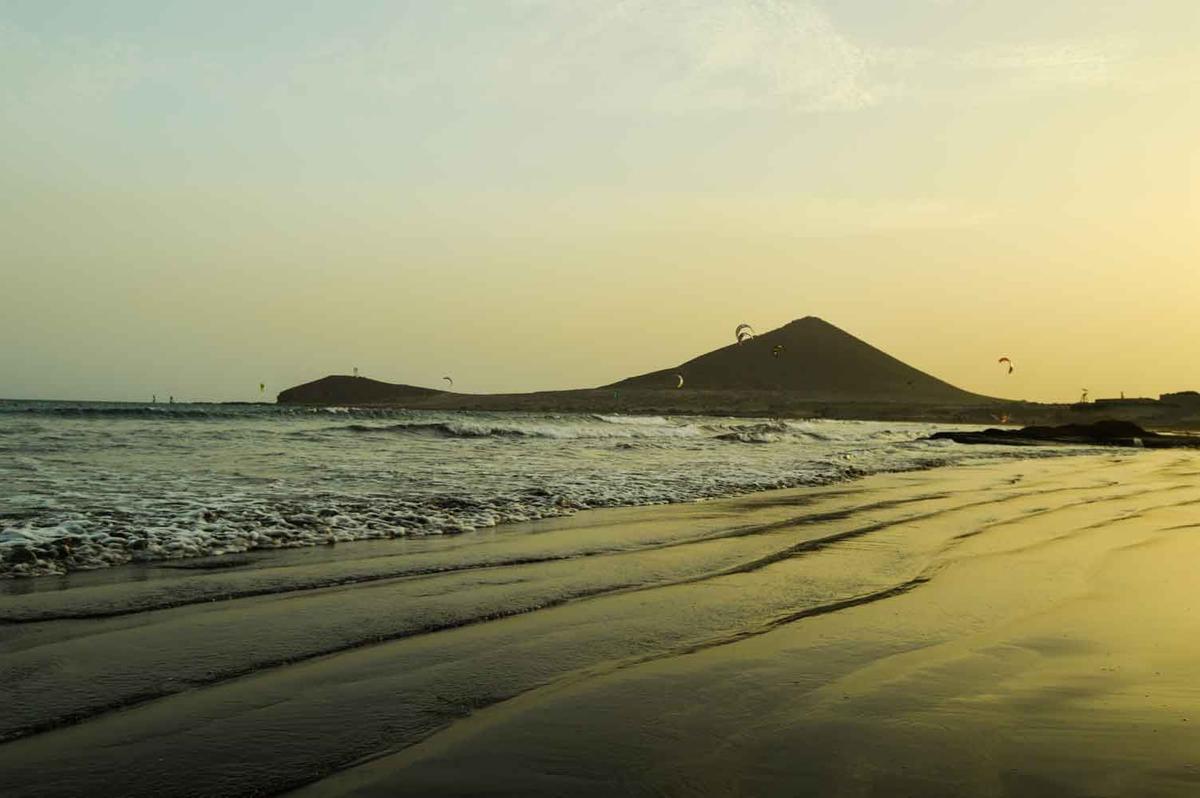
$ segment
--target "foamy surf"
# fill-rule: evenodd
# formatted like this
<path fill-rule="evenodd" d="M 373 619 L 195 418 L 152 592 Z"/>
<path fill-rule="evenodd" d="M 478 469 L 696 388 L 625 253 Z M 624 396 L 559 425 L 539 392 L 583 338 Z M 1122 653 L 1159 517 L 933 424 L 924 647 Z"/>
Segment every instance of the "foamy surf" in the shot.
<path fill-rule="evenodd" d="M 455 413 L 236 405 L 167 405 L 0 402 L 0 485 L 0 577 L 44 575 L 123 564 L 233 554 L 260 549 L 323 545 L 370 539 L 462 533 L 503 524 L 566 515 L 588 508 L 685 502 L 777 488 L 828 484 L 874 473 L 928 468 L 970 460 L 1056 455 L 1072 449 L 1015 450 L 1008 447 L 965 447 L 923 440 L 936 427 L 926 424 L 581 414 Z"/>

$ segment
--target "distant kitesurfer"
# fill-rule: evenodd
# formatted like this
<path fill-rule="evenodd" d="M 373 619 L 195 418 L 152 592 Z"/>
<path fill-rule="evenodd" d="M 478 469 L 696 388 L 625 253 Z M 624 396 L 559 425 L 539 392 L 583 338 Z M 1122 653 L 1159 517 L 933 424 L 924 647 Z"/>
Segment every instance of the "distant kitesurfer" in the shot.
<path fill-rule="evenodd" d="M 753 339 L 756 336 L 752 326 L 746 323 L 741 323 L 735 329 L 735 336 L 739 344 L 747 340 Z"/>
<path fill-rule="evenodd" d="M 998 362 L 1002 364 L 1008 363 L 1008 374 L 1012 374 L 1014 370 L 1013 363 L 1009 357 L 1001 357 Z"/>
<path fill-rule="evenodd" d="M 448 376 L 444 376 L 442 379 L 448 383 L 450 388 L 453 388 L 454 384 L 454 382 L 452 378 Z"/>
<path fill-rule="evenodd" d="M 776 344 L 772 349 L 772 356 L 777 358 L 785 351 L 785 347 L 781 344 Z"/>

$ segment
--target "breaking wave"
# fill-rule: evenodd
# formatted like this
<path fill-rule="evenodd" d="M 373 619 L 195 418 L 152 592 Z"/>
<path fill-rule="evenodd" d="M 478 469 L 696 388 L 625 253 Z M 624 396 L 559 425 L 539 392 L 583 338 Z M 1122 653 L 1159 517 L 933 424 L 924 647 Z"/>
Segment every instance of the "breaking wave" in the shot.
<path fill-rule="evenodd" d="M 574 513 L 580 509 L 691 501 L 775 488 L 827 484 L 874 473 L 935 467 L 971 459 L 1057 455 L 1069 449 L 1016 450 L 1009 447 L 963 447 L 926 440 L 932 425 L 838 421 L 567 414 L 463 413 L 222 405 L 186 406 L 38 403 L 0 403 L 0 577 L 50 574 L 136 562 L 160 562 L 273 548 L 330 544 L 363 539 L 450 534 Z"/>

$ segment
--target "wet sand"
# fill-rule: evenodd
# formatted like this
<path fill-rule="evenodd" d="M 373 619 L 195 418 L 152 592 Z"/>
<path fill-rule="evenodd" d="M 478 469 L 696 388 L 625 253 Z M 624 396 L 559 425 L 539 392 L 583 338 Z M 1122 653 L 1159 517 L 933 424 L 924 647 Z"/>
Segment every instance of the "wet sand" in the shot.
<path fill-rule="evenodd" d="M 262 795 L 297 790 L 299 795 L 1200 795 L 1200 605 L 1200 456 L 1193 452 L 1105 452 L 1092 456 L 981 465 L 873 477 L 852 483 L 677 506 L 600 511 L 455 538 L 355 544 L 328 549 L 262 553 L 215 571 L 150 567 L 2 587 L 0 621 L 0 793 L 6 795 Z"/>

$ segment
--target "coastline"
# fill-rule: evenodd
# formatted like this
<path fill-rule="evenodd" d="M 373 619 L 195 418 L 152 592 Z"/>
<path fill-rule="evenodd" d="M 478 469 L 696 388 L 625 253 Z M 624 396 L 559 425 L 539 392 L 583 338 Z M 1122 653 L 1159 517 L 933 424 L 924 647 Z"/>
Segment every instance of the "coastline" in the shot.
<path fill-rule="evenodd" d="M 930 441 L 936 426 L 892 423 L 644 416 L 432 413 L 179 406 L 169 411 L 137 406 L 35 407 L 36 424 L 6 416 L 0 432 L 16 435 L 18 457 L 0 465 L 0 477 L 11 479 L 16 489 L 0 503 L 0 594 L 9 578 L 39 577 L 135 563 L 166 568 L 216 570 L 280 548 L 334 545 L 364 540 L 458 534 L 598 507 L 653 505 L 744 495 L 763 489 L 839 483 L 872 473 L 927 468 L 941 463 L 994 457 L 1056 456 L 1085 449 L 1031 452 Z M 54 454 L 67 439 L 78 453 L 69 464 Z M 520 453 L 521 470 L 513 474 L 508 459 Z M 197 473 L 194 464 L 202 460 L 216 467 Z M 113 461 L 113 441 L 120 441 L 121 457 Z"/>
<path fill-rule="evenodd" d="M 1005 414 L 1024 423 L 1047 423 L 1073 416 L 1070 406 L 996 399 L 959 403 L 848 399 L 841 395 L 800 396 L 788 391 L 685 390 L 626 388 L 622 389 L 585 389 L 506 394 L 469 394 L 444 392 L 371 402 L 331 394 L 308 401 L 278 401 L 280 407 L 315 407 L 335 405 L 365 410 L 418 410 L 472 412 L 653 415 L 746 418 L 821 419 L 828 420 L 992 424 Z"/>
<path fill-rule="evenodd" d="M 1040 667 L 1019 678 L 1070 704 L 1075 678 L 1090 684 L 1096 644 L 1141 667 L 1156 663 L 1144 640 L 1109 639 L 1071 614 L 1102 573 L 1113 597 L 1126 587 L 1174 601 L 1160 612 L 1145 598 L 1125 629 L 1185 625 L 1177 583 L 1132 583 L 1122 547 L 1141 543 L 1129 564 L 1146 555 L 1187 563 L 1193 539 L 1166 528 L 1187 525 L 1200 498 L 1196 455 L 1184 452 L 1103 452 L 1081 457 L 1027 460 L 878 475 L 832 486 L 788 489 L 692 504 L 606 509 L 461 536 L 287 551 L 229 570 L 136 575 L 136 568 L 78 580 L 75 587 L 0 596 L 4 704 L 13 708 L 0 732 L 0 785 L 11 795 L 68 795 L 87 787 L 126 794 L 272 794 L 310 783 L 316 794 L 454 794 L 612 790 L 617 773 L 631 790 L 727 793 L 808 779 L 812 785 L 866 785 L 832 743 L 861 733 L 874 742 L 865 756 L 881 784 L 904 785 L 897 772 L 878 770 L 898 751 L 886 720 L 855 722 L 867 706 L 893 713 L 898 697 L 879 698 L 901 681 L 936 705 L 940 693 L 913 676 L 960 664 L 971 674 L 980 650 L 1035 650 Z M 767 755 L 783 731 L 809 742 L 825 739 L 829 766 L 807 772 Z M 1181 672 L 1154 684 L 1147 712 L 1169 695 L 1173 710 L 1191 709 L 1196 693 Z M 1045 638 L 1056 622 L 1087 639 L 1044 651 L 1011 643 L 1006 628 Z M 1059 751 L 1081 758 L 1090 738 L 1069 739 L 1079 718 L 1065 712 L 1038 728 L 1057 729 Z M 993 683 L 955 680 L 957 701 L 986 701 Z M 945 758 L 941 766 L 974 785 L 979 765 Z M 1149 760 L 1186 772 L 1165 750 L 1137 749 Z M 733 737 L 720 744 L 688 737 L 704 728 Z M 908 724 L 923 734 L 947 721 L 933 708 L 935 722 Z M 1170 791 L 1178 785 L 1149 774 L 1141 783 Z M 473 781 L 448 782 L 468 760 Z M 805 720 L 814 705 L 824 713 L 820 729 Z M 798 684 L 813 702 L 792 702 Z M 1109 735 L 1117 727 L 1101 719 L 1093 722 Z M 1030 778 L 1062 781 L 1035 768 Z M 1173 661 L 1195 652 L 1180 644 Z"/>

